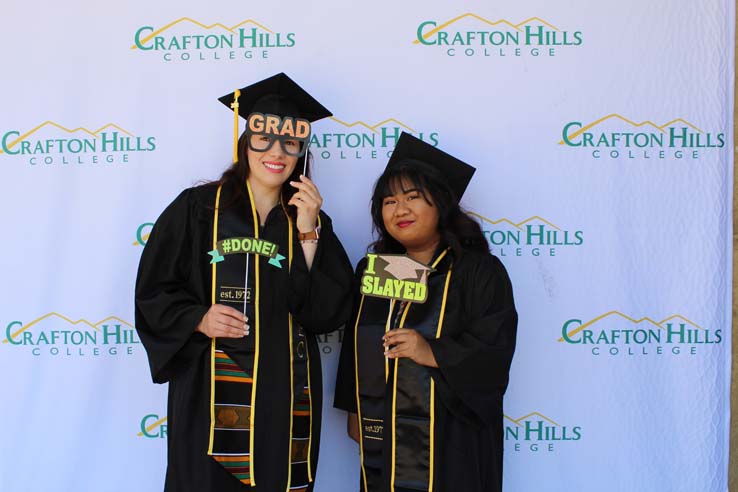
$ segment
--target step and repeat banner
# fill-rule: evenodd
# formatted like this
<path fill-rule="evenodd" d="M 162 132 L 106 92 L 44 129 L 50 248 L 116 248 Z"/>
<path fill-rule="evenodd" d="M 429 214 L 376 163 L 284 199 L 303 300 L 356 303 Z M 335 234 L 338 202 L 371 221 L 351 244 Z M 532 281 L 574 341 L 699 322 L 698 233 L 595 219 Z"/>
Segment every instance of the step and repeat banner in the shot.
<path fill-rule="evenodd" d="M 492 252 L 501 258 L 512 277 L 520 319 L 518 343 L 505 402 L 505 491 L 727 491 L 729 410 L 732 146 L 734 4 L 731 0 L 677 1 L 672 0 L 469 2 L 343 2 L 131 1 L 116 5 L 82 0 L 11 2 L 3 8 L 3 71 L 0 128 L 3 224 L 0 329 L 0 369 L 2 376 L 0 487 L 3 491 L 155 491 L 163 489 L 167 433 L 166 386 L 152 384 L 145 354 L 134 326 L 133 288 L 139 258 L 157 216 L 182 189 L 218 177 L 231 162 L 232 114 L 216 97 L 284 70 L 336 115 L 315 125 L 311 148 L 324 206 L 354 263 L 362 257 L 372 236 L 368 205 L 372 187 L 402 130 L 410 132 L 479 168 L 462 204 L 479 219 Z M 358 489 L 358 446 L 345 435 L 345 415 L 326 404 L 316 492 L 348 492 Z M 326 402 L 331 403 L 342 331 L 321 336 Z"/>

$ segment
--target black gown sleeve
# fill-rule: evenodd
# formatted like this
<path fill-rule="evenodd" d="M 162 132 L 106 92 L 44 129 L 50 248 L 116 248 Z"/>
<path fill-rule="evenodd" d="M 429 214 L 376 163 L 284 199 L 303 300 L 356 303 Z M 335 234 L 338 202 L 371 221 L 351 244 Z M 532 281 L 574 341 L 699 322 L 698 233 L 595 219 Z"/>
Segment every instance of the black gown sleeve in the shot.
<path fill-rule="evenodd" d="M 351 315 L 344 331 L 336 379 L 334 399 L 334 407 L 348 412 L 357 413 L 356 388 L 356 364 L 354 347 L 355 343 L 355 327 L 361 299 L 360 288 L 360 278 L 366 266 L 366 259 L 362 259 L 357 266 L 352 287 L 353 298 Z"/>
<path fill-rule="evenodd" d="M 333 406 L 338 409 L 344 410 L 348 412 L 357 413 L 355 367 L 354 340 L 354 334 L 353 325 L 347 325 L 344 333 L 337 372 Z"/>
<path fill-rule="evenodd" d="M 436 382 L 439 396 L 450 411 L 462 418 L 483 424 L 490 424 L 498 420 L 502 410 L 502 397 L 507 387 L 511 362 L 515 348 L 517 325 L 517 314 L 514 304 L 512 286 L 506 271 L 500 260 L 490 254 L 479 257 L 478 263 L 462 275 L 462 282 L 453 287 L 464 291 L 466 297 L 464 322 L 447 336 L 428 341 L 439 367 L 430 371 Z"/>
<path fill-rule="evenodd" d="M 204 335 L 195 332 L 195 328 L 209 308 L 198 299 L 190 283 L 192 275 L 193 223 L 193 190 L 185 190 L 169 205 L 156 222 L 141 256 L 136 282 L 135 295 L 135 322 L 138 333 L 147 353 L 153 381 L 157 383 L 167 382 L 173 377 L 180 364 L 187 362 L 188 354 L 193 354 L 195 348 L 189 344 L 207 345 L 209 339 Z"/>
<path fill-rule="evenodd" d="M 295 255 L 290 274 L 289 291 L 290 312 L 307 332 L 317 334 L 330 332 L 339 328 L 349 317 L 351 305 L 350 300 L 353 276 L 350 262 L 344 249 L 334 232 L 330 218 L 320 211 L 321 231 L 311 269 L 308 270 L 299 241 L 295 246 Z"/>

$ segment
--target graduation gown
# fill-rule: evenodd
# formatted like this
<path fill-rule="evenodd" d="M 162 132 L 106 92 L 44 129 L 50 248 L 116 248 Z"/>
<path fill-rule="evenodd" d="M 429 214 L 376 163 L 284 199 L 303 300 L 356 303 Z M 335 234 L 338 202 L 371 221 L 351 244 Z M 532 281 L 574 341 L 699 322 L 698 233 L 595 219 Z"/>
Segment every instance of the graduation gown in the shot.
<path fill-rule="evenodd" d="M 428 489 L 431 481 L 435 492 L 493 492 L 502 490 L 503 437 L 503 400 L 516 341 L 517 317 L 510 280 L 500 260 L 489 254 L 467 251 L 460 257 L 454 257 L 450 250 L 428 277 L 428 300 L 423 304 L 411 304 L 405 316 L 403 327 L 417 329 L 428 341 L 439 367 L 434 369 L 419 365 L 408 359 L 391 360 L 386 367 L 381 340 L 389 310 L 390 300 L 357 296 L 354 311 L 345 331 L 338 370 L 334 406 L 352 413 L 362 410 L 359 423 L 362 439 L 362 466 L 359 491 L 364 492 L 401 492 Z M 363 259 L 356 270 L 356 283 L 367 264 Z M 393 314 L 393 327 L 397 327 L 399 305 Z"/>
<path fill-rule="evenodd" d="M 165 491 L 240 492 L 253 489 L 244 485 L 208 454 L 211 413 L 211 345 L 211 338 L 194 330 L 212 303 L 210 251 L 213 247 L 214 208 L 217 185 L 210 184 L 185 190 L 169 205 L 156 222 L 141 257 L 136 285 L 135 313 L 136 327 L 147 353 L 154 383 L 169 383 L 168 402 L 168 461 Z M 333 232 L 329 217 L 320 212 L 321 233 L 312 267 L 309 271 L 296 235 L 293 229 L 292 263 L 281 268 L 270 267 L 261 257 L 260 282 L 259 376 L 254 385 L 256 403 L 252 414 L 254 434 L 252 454 L 255 460 L 256 489 L 260 492 L 281 492 L 298 483 L 288 484 L 291 450 L 291 405 L 301 392 L 303 381 L 296 381 L 293 362 L 297 357 L 290 348 L 291 339 L 288 312 L 293 316 L 295 328 L 307 348 L 305 367 L 310 386 L 310 430 L 309 465 L 314 479 L 319 449 L 322 385 L 320 354 L 315 335 L 332 331 L 345 322 L 350 313 L 350 290 L 353 276 L 347 255 Z M 280 205 L 272 210 L 259 230 L 259 237 L 278 245 L 280 253 L 288 257 L 289 221 Z M 228 208 L 234 216 L 229 233 L 232 237 L 254 237 L 252 209 L 246 198 Z M 215 340 L 238 365 L 254 344 L 255 320 L 251 315 L 249 321 L 251 334 L 241 339 L 220 338 Z M 235 184 L 225 184 L 221 195 L 221 221 L 224 204 L 233 201 Z M 249 287 L 254 286 L 255 270 L 252 257 Z"/>

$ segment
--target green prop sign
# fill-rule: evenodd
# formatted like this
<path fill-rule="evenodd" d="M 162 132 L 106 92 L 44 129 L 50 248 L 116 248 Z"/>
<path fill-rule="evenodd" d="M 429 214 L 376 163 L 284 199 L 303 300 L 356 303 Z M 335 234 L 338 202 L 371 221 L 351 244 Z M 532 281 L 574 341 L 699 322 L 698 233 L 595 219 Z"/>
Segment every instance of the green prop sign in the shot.
<path fill-rule="evenodd" d="M 262 239 L 246 237 L 240 238 L 232 238 L 221 240 L 216 245 L 217 248 L 207 253 L 212 257 L 210 263 L 212 264 L 224 261 L 224 256 L 234 254 L 255 254 L 270 258 L 268 263 L 278 268 L 282 268 L 280 261 L 286 258 L 278 253 L 278 245 Z"/>
<path fill-rule="evenodd" d="M 405 255 L 389 255 L 367 254 L 367 265 L 361 280 L 361 293 L 368 296 L 392 299 L 418 303 L 424 303 L 427 299 L 427 284 L 428 274 L 435 269 L 414 260 Z"/>

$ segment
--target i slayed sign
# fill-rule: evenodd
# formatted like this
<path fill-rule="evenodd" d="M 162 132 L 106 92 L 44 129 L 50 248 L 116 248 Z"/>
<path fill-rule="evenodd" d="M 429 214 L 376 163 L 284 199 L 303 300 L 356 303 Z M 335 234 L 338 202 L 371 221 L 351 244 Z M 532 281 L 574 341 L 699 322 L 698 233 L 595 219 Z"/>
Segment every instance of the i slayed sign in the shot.
<path fill-rule="evenodd" d="M 367 254 L 367 264 L 361 280 L 361 293 L 368 296 L 385 298 L 418 303 L 424 303 L 427 298 L 427 281 L 428 275 L 433 269 L 404 255 L 391 255 Z"/>

